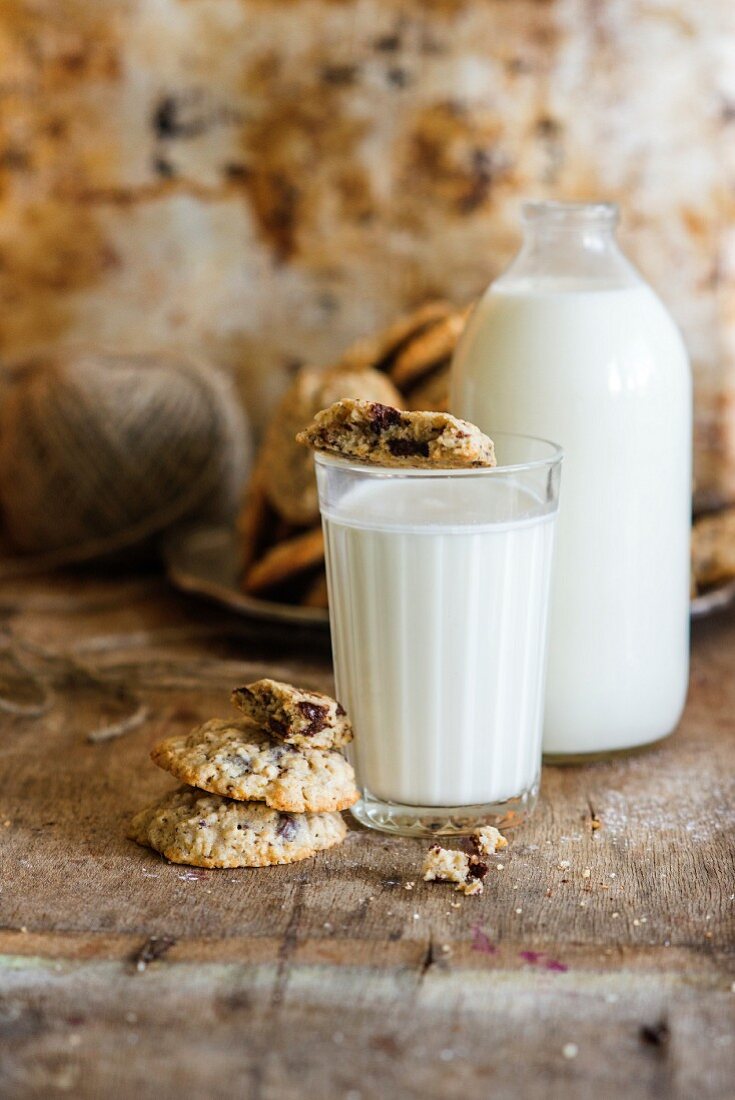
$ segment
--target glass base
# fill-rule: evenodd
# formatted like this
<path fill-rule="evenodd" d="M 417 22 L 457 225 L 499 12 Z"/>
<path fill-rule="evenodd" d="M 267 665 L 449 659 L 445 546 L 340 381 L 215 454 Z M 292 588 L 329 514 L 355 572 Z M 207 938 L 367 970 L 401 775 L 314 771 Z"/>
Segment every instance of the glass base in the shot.
<path fill-rule="evenodd" d="M 395 835 L 429 838 L 468 835 L 482 826 L 490 825 L 507 830 L 524 822 L 532 812 L 537 802 L 539 785 L 537 780 L 533 785 L 516 796 L 499 802 L 459 807 L 435 807 L 413 806 L 379 799 L 363 788 L 363 797 L 350 809 L 354 818 L 364 826 Z"/>

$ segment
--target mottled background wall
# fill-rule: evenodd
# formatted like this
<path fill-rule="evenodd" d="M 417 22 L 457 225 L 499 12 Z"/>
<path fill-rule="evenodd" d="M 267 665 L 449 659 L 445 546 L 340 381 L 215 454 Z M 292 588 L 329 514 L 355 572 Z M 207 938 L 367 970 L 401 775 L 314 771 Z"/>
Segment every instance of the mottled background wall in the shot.
<path fill-rule="evenodd" d="M 0 0 L 0 360 L 47 343 L 91 343 L 136 350 L 176 345 L 201 348 L 238 371 L 254 419 L 261 421 L 291 366 L 304 360 L 327 362 L 349 342 L 431 294 L 469 300 L 499 270 L 515 247 L 518 196 L 616 199 L 624 206 L 624 243 L 673 310 L 684 330 L 696 369 L 698 478 L 703 495 L 735 494 L 735 238 L 733 227 L 735 168 L 735 4 L 717 0 L 354 0 Z"/>

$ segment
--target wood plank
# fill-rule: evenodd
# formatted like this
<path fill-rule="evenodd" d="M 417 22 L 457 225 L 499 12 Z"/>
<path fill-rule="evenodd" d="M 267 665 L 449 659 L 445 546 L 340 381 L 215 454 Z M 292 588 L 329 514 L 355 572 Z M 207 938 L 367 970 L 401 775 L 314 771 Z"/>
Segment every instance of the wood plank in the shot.
<path fill-rule="evenodd" d="M 3 1035 L 13 1042 L 4 1066 L 5 1095 L 43 1096 L 57 1088 L 81 1096 L 135 1096 L 362 1097 L 366 1100 L 386 1096 L 444 1098 L 474 1096 L 589 1097 L 593 1089 L 610 1096 L 619 1088 L 636 1097 L 726 1097 L 735 1067 L 732 1045 L 733 994 L 692 988 L 685 973 L 647 973 L 645 981 L 632 981 L 630 972 L 546 975 L 535 968 L 453 972 L 451 968 L 351 967 L 290 966 L 285 975 L 276 966 L 199 962 L 154 964 L 142 975 L 129 974 L 117 962 L 37 963 L 4 972 Z"/>

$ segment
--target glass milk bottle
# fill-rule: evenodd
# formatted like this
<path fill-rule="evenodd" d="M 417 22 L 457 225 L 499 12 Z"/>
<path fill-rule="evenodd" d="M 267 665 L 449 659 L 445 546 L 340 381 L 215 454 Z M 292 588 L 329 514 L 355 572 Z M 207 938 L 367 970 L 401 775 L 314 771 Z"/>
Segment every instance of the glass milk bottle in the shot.
<path fill-rule="evenodd" d="M 517 257 L 478 303 L 458 347 L 452 371 L 451 412 L 478 424 L 482 430 L 533 434 L 559 442 L 566 454 L 553 582 L 543 746 L 547 757 L 586 758 L 642 746 L 668 735 L 678 723 L 685 700 L 688 676 L 691 479 L 691 375 L 682 338 L 662 303 L 620 251 L 614 234 L 618 211 L 614 205 L 539 202 L 523 206 L 524 239 Z"/>

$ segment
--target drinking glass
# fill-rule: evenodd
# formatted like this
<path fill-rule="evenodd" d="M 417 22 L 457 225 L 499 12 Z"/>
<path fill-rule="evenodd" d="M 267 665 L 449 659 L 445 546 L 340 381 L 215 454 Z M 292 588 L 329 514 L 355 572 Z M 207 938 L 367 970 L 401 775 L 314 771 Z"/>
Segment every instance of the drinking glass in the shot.
<path fill-rule="evenodd" d="M 418 469 L 369 466 L 318 454 L 316 465 L 325 542 L 331 630 L 337 695 L 352 719 L 356 737 L 350 750 L 362 796 L 351 812 L 366 826 L 404 835 L 464 834 L 486 823 L 507 827 L 519 823 L 535 806 L 539 785 L 550 578 L 562 456 L 559 446 L 540 439 L 494 433 L 499 466 L 474 469 Z"/>

